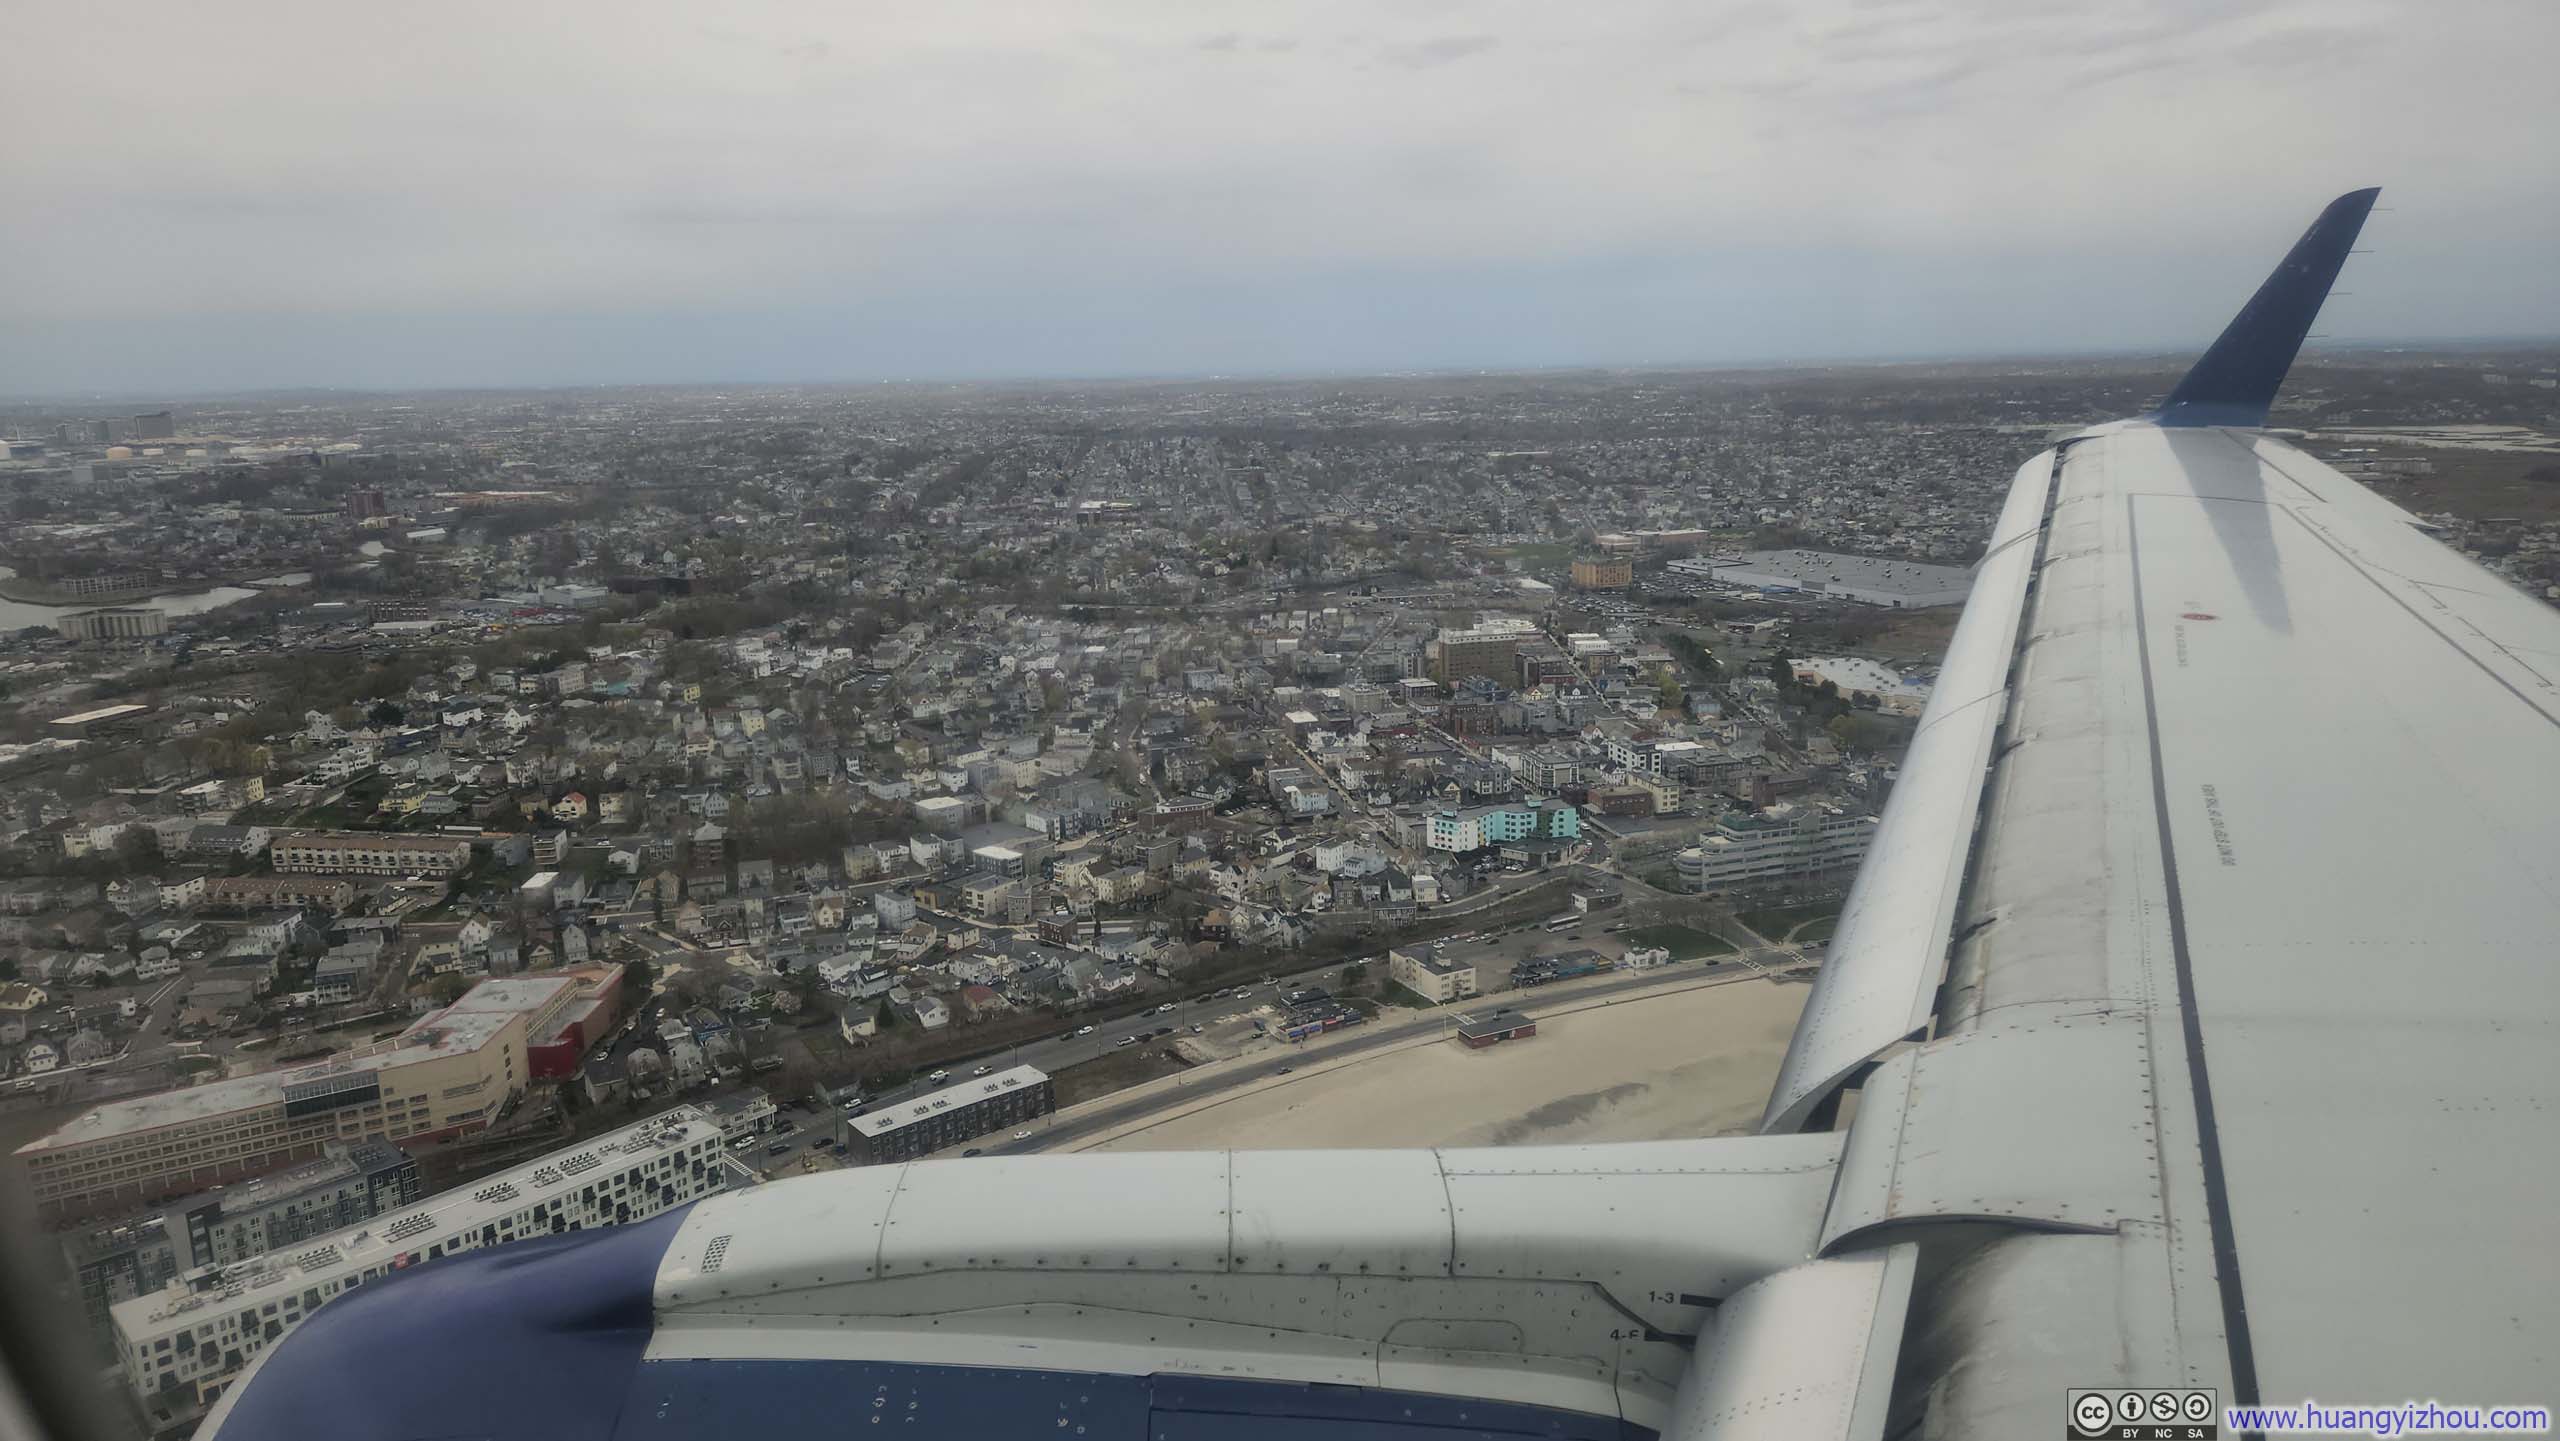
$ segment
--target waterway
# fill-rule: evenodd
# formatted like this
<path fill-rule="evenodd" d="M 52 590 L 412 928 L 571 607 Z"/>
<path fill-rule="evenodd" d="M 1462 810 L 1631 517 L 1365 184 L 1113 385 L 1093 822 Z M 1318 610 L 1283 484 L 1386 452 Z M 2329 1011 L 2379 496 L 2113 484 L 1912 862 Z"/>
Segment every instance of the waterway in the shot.
<path fill-rule="evenodd" d="M 139 600 L 119 601 L 102 604 L 159 609 L 173 616 L 200 614 L 253 596 L 259 591 L 241 586 L 220 586 L 208 590 L 172 593 Z M 102 602 L 88 602 L 60 605 L 37 604 L 0 598 L 0 636 L 27 627 L 51 627 L 59 616 L 98 607 Z M 0 580 L 15 578 L 15 571 L 0 565 Z"/>

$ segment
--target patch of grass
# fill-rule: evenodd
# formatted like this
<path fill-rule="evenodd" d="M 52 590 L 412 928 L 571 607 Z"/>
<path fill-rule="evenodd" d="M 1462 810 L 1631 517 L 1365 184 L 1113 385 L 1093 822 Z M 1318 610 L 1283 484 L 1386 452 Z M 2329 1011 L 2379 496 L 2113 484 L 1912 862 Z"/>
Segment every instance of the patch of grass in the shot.
<path fill-rule="evenodd" d="M 1706 932 L 1682 924 L 1659 924 L 1632 929 L 1620 936 L 1629 948 L 1663 948 L 1676 961 L 1730 953 L 1735 949 L 1732 945 Z"/>
<path fill-rule="evenodd" d="M 1525 573 L 1562 571 L 1568 568 L 1573 554 L 1573 546 L 1558 541 L 1515 545 L 1506 554 L 1518 562 Z"/>
<path fill-rule="evenodd" d="M 1836 915 L 1818 918 L 1802 924 L 1787 938 L 1798 943 L 1827 942 L 1835 932 L 1838 919 Z"/>
<path fill-rule="evenodd" d="M 1812 921 L 1838 917 L 1842 904 L 1838 899 L 1793 906 L 1764 908 L 1738 912 L 1735 917 L 1750 929 L 1774 940 L 1785 937 L 1793 927 Z"/>
<path fill-rule="evenodd" d="M 1064 1108 L 1151 1080 L 1188 1069 L 1186 1064 L 1165 1054 L 1174 1039 L 1166 1036 L 1161 1042 L 1128 1047 L 1090 1061 L 1064 1068 L 1054 1075 L 1057 1108 Z"/>

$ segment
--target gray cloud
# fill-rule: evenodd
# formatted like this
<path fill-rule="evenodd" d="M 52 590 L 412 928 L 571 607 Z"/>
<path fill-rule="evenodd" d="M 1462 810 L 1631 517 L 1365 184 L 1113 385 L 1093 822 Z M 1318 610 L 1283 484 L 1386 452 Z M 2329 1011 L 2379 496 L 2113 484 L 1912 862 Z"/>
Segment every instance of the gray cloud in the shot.
<path fill-rule="evenodd" d="M 1673 360 L 2181 344 L 2208 333 L 2322 200 L 2355 184 L 2385 184 L 2393 204 L 2325 331 L 2355 336 L 2560 332 L 2560 292 L 2546 261 L 2560 230 L 2560 181 L 2543 152 L 2560 119 L 2545 60 L 2560 49 L 2560 8 L 2542 0 L 2475 0 L 2449 25 L 2422 0 L 1646 0 L 1573 8 L 1542 0 L 1291 0 L 1214 20 L 1153 0 L 1028 7 L 976 0 L 878 10 L 739 0 L 706 25 L 683 0 L 455 0 L 422 10 L 301 0 L 242 0 L 119 23 L 114 7 L 45 5 L 13 19 L 18 66 L 0 104 L 0 387 L 889 375 Z"/>
<path fill-rule="evenodd" d="M 1410 69 L 1424 69 L 1448 64 L 1492 51 L 1501 43 L 1498 37 L 1486 33 L 1440 36 L 1416 42 L 1386 45 L 1379 50 L 1380 58 L 1390 64 Z"/>

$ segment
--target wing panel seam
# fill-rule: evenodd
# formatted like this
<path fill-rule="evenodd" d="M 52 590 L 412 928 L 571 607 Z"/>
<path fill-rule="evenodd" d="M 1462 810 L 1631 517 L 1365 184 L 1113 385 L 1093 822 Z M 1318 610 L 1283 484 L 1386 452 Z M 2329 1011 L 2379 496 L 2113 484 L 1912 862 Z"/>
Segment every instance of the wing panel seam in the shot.
<path fill-rule="evenodd" d="M 2126 497 L 2127 552 L 2132 574 L 2132 599 L 2160 852 L 2174 968 L 2180 989 L 2181 1023 L 2198 1126 L 2198 1139 L 2208 1223 L 2224 1320 L 2236 1405 L 2256 1405 L 2259 1391 L 2225 1172 L 2213 1103 L 2179 879 L 2151 660 L 2135 497 Z"/>

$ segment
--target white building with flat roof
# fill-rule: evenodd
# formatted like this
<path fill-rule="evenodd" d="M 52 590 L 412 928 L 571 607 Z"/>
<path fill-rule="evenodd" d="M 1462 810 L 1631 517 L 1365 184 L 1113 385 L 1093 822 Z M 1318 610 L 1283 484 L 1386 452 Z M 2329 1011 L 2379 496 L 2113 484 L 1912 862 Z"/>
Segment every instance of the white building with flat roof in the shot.
<path fill-rule="evenodd" d="M 176 1421 L 205 1408 L 262 1350 L 337 1294 L 454 1253 L 521 1239 L 642 1220 L 725 1188 L 722 1127 L 689 1105 L 670 1111 L 391 1214 L 238 1264 L 209 1266 L 181 1274 L 161 1290 L 114 1304 L 111 1315 L 123 1376 L 146 1410 Z"/>

